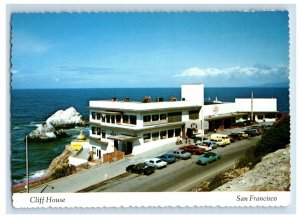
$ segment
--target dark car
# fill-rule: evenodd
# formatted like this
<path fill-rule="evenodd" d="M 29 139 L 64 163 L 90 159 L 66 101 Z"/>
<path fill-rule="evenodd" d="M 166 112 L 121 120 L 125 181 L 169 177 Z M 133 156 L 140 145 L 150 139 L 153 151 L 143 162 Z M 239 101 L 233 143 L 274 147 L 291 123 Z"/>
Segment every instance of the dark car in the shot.
<path fill-rule="evenodd" d="M 202 148 L 195 145 L 188 145 L 186 146 L 180 147 L 181 150 L 186 151 L 192 154 L 201 154 L 205 152 L 207 150 L 204 148 Z"/>
<path fill-rule="evenodd" d="M 240 134 L 236 133 L 230 133 L 232 134 L 228 135 L 232 143 L 233 142 L 234 142 L 238 140 L 242 140 L 243 138 Z"/>
<path fill-rule="evenodd" d="M 248 129 L 243 132 L 247 133 L 250 137 L 253 137 L 259 135 L 259 134 L 256 130 L 250 129 Z"/>
<path fill-rule="evenodd" d="M 155 168 L 151 166 L 149 166 L 145 163 L 137 163 L 139 164 L 128 165 L 130 166 L 126 167 L 126 171 L 130 173 L 136 173 L 140 174 L 149 175 L 155 172 Z"/>
<path fill-rule="evenodd" d="M 202 143 L 200 142 L 204 141 L 208 139 L 205 137 L 202 138 L 201 136 L 195 136 L 195 135 L 190 138 L 195 141 L 193 142 L 196 143 Z"/>
<path fill-rule="evenodd" d="M 176 158 L 172 155 L 168 154 L 163 154 L 163 155 L 156 157 L 162 160 L 163 161 L 167 162 L 169 164 L 176 162 Z"/>

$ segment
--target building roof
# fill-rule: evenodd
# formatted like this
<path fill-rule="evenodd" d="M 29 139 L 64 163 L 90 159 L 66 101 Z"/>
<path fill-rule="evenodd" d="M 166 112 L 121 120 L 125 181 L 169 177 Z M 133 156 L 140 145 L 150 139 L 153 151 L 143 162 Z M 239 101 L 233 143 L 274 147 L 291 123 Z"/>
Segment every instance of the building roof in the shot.
<path fill-rule="evenodd" d="M 189 101 L 177 101 L 155 102 L 145 103 L 139 102 L 135 102 L 113 101 L 103 100 L 99 100 L 97 101 L 89 101 L 89 109 L 102 110 L 124 111 L 148 111 L 163 110 L 174 109 L 195 108 L 200 108 L 202 105 Z"/>

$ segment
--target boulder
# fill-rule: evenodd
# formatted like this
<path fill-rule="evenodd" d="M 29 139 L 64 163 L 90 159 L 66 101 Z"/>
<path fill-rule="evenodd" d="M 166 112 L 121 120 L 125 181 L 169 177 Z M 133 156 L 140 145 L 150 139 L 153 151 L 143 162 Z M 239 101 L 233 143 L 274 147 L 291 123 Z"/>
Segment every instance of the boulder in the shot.
<path fill-rule="evenodd" d="M 76 126 L 84 126 L 85 124 L 85 123 L 82 117 L 79 112 L 78 113 L 74 107 L 70 107 L 65 110 L 59 110 L 56 112 L 46 120 L 46 123 L 50 123 L 55 129 L 64 129 L 73 128 Z"/>
<path fill-rule="evenodd" d="M 41 142 L 46 142 L 53 141 L 59 138 L 64 138 L 70 136 L 63 131 L 64 130 L 55 130 L 55 128 L 49 123 L 44 123 L 46 124 L 39 125 L 36 130 L 32 131 L 28 136 L 28 140 L 30 141 Z"/>
<path fill-rule="evenodd" d="M 70 107 L 65 110 L 59 110 L 47 119 L 45 124 L 39 125 L 36 130 L 32 131 L 28 136 L 28 141 L 45 142 L 54 141 L 60 138 L 65 138 L 70 136 L 64 131 L 62 129 L 74 128 L 76 126 L 83 126 L 87 125 L 87 122 L 83 120 L 82 115 L 80 115 L 79 111 L 78 113 L 74 107 Z"/>

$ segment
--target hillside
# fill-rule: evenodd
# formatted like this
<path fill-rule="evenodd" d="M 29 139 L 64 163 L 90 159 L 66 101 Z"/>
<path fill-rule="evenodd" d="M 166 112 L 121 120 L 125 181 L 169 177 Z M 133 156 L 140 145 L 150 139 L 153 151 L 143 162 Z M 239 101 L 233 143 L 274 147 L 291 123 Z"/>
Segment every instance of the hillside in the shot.
<path fill-rule="evenodd" d="M 290 147 L 285 149 L 281 149 L 269 154 L 262 158 L 262 161 L 256 165 L 253 169 L 214 190 L 215 191 L 289 191 L 290 187 Z"/>

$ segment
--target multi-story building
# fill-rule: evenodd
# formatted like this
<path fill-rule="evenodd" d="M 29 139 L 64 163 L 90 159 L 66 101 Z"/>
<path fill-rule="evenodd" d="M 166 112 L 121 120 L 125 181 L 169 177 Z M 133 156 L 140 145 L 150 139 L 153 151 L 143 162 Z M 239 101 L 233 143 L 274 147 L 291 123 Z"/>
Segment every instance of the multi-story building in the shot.
<path fill-rule="evenodd" d="M 126 154 L 137 154 L 145 151 L 165 144 L 171 142 L 175 142 L 177 138 L 184 138 L 193 134 L 203 134 L 203 110 L 204 88 L 203 84 L 195 84 L 191 85 L 181 85 L 181 99 L 179 100 L 172 98 L 167 101 L 163 101 L 160 97 L 154 102 L 148 97 L 144 98 L 143 102 L 132 102 L 127 98 L 121 101 L 113 98 L 111 100 L 89 101 L 90 117 L 90 139 L 89 143 L 95 153 L 94 158 L 99 158 L 106 153 L 113 152 L 115 148 L 120 151 L 122 151 Z"/>

